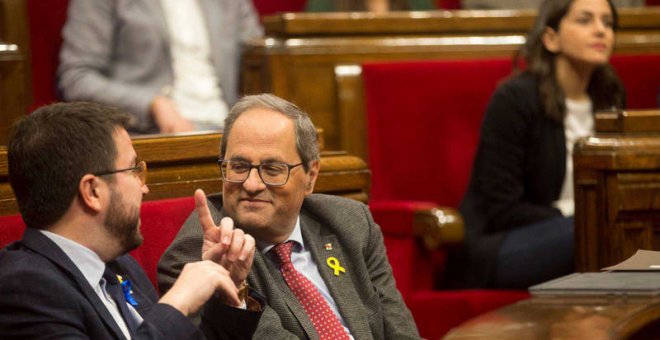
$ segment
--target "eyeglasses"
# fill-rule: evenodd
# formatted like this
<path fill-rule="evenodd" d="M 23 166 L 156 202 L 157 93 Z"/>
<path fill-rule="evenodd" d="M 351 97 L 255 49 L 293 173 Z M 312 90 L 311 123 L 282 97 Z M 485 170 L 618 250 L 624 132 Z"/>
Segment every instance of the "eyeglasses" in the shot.
<path fill-rule="evenodd" d="M 145 161 L 140 161 L 133 167 L 122 169 L 92 174 L 99 177 L 104 176 L 122 172 L 132 171 L 141 181 L 142 185 L 146 185 L 147 169 L 147 165 Z"/>
<path fill-rule="evenodd" d="M 252 169 L 256 168 L 263 183 L 270 186 L 281 186 L 286 184 L 289 178 L 291 170 L 292 169 L 303 164 L 303 162 L 296 164 L 290 164 L 278 162 L 271 162 L 254 165 L 244 161 L 225 160 L 219 159 L 218 163 L 221 169 L 223 180 L 233 183 L 242 183 L 247 180 Z"/>

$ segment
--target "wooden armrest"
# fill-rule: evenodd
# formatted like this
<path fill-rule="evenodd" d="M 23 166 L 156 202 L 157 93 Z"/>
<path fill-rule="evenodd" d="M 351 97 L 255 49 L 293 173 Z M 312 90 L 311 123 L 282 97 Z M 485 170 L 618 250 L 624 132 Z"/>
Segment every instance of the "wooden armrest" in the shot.
<path fill-rule="evenodd" d="M 458 211 L 454 209 L 445 207 L 436 207 L 438 208 L 422 209 L 415 211 L 413 226 L 413 231 L 414 235 L 420 237 L 425 246 L 428 250 L 436 250 L 442 247 L 455 246 L 462 244 L 464 240 L 464 222 L 462 217 Z"/>

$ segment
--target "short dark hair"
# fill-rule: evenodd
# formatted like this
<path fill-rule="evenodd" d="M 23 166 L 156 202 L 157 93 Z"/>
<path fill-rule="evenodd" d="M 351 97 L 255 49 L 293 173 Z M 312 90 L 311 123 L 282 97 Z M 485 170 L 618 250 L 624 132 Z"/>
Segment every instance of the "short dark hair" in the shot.
<path fill-rule="evenodd" d="M 309 162 L 320 159 L 320 153 L 317 139 L 318 139 L 315 127 L 307 113 L 294 104 L 272 94 L 260 94 L 246 96 L 240 99 L 231 109 L 224 123 L 224 129 L 220 152 L 220 157 L 224 158 L 227 146 L 227 141 L 234 123 L 242 113 L 254 108 L 265 108 L 281 113 L 294 121 L 295 127 L 297 151 L 307 173 L 310 168 Z"/>
<path fill-rule="evenodd" d="M 29 228 L 46 229 L 59 220 L 69 208 L 78 191 L 80 179 L 86 174 L 112 170 L 117 156 L 117 152 L 113 135 L 116 131 L 127 126 L 129 119 L 127 114 L 115 108 L 93 103 L 79 102 L 53 104 L 42 107 L 17 122 L 10 130 L 8 148 L 9 179 L 24 221 Z"/>

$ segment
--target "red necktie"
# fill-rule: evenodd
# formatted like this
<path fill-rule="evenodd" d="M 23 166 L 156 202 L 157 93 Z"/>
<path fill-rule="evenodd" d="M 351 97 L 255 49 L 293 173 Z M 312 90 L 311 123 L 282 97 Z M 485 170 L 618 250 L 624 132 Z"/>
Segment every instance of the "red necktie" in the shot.
<path fill-rule="evenodd" d="M 295 269 L 291 261 L 291 255 L 293 243 L 290 241 L 276 245 L 273 249 L 280 261 L 280 270 L 287 284 L 305 310 L 311 321 L 316 331 L 321 339 L 350 339 L 339 320 L 330 307 L 328 303 L 316 288 L 313 283 Z"/>

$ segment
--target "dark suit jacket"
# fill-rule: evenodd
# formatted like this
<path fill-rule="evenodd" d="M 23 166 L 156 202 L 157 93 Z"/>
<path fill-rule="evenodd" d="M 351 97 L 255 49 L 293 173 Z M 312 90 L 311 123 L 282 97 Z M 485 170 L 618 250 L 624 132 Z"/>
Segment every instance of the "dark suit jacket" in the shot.
<path fill-rule="evenodd" d="M 467 246 L 470 260 L 468 286 L 487 286 L 492 278 L 499 246 L 506 232 L 512 229 L 561 215 L 560 211 L 552 206 L 552 202 L 559 198 L 565 174 L 566 162 L 566 150 L 563 124 L 553 121 L 546 117 L 539 98 L 537 81 L 532 75 L 524 73 L 499 87 L 491 99 L 482 124 L 480 140 L 468 189 L 460 208 L 467 228 Z"/>
<path fill-rule="evenodd" d="M 332 196 L 313 194 L 305 199 L 300 216 L 302 233 L 305 244 L 309 248 L 321 274 L 348 327 L 356 339 L 389 339 L 419 338 L 415 324 L 396 287 L 385 251 L 382 235 L 365 205 L 348 199 Z M 267 304 L 255 333 L 255 338 L 271 338 L 275 339 L 292 338 L 318 338 L 303 308 L 289 289 L 276 266 L 257 251 L 248 283 L 266 297 Z M 203 234 L 195 212 L 188 219 L 173 242 L 159 262 L 159 284 L 164 291 L 169 288 L 185 263 L 200 259 Z M 211 212 L 216 222 L 222 218 L 222 196 L 216 194 L 208 197 Z M 335 257 L 347 272 L 334 276 L 332 269 L 326 265 L 327 257 Z M 327 242 L 333 246 L 331 250 L 324 249 Z"/>
<path fill-rule="evenodd" d="M 0 339 L 18 338 L 69 338 L 120 339 L 125 337 L 105 306 L 83 275 L 65 253 L 53 242 L 39 231 L 28 228 L 25 232 L 23 239 L 10 245 L 0 252 Z M 117 262 L 123 276 L 131 279 L 133 295 L 138 303 L 137 310 L 144 320 L 137 331 L 136 339 L 187 339 L 203 337 L 197 328 L 182 314 L 170 305 L 157 303 L 158 297 L 153 287 L 139 264 L 129 255 L 118 257 Z M 246 319 L 242 325 L 243 329 L 233 329 L 235 324 L 228 326 L 220 332 L 238 332 L 245 331 L 244 338 L 250 337 L 256 325 L 256 320 Z M 214 303 L 209 303 L 214 310 L 223 309 Z M 225 327 L 224 323 L 217 322 L 218 328 Z M 219 334 L 216 329 L 211 334 Z"/>

